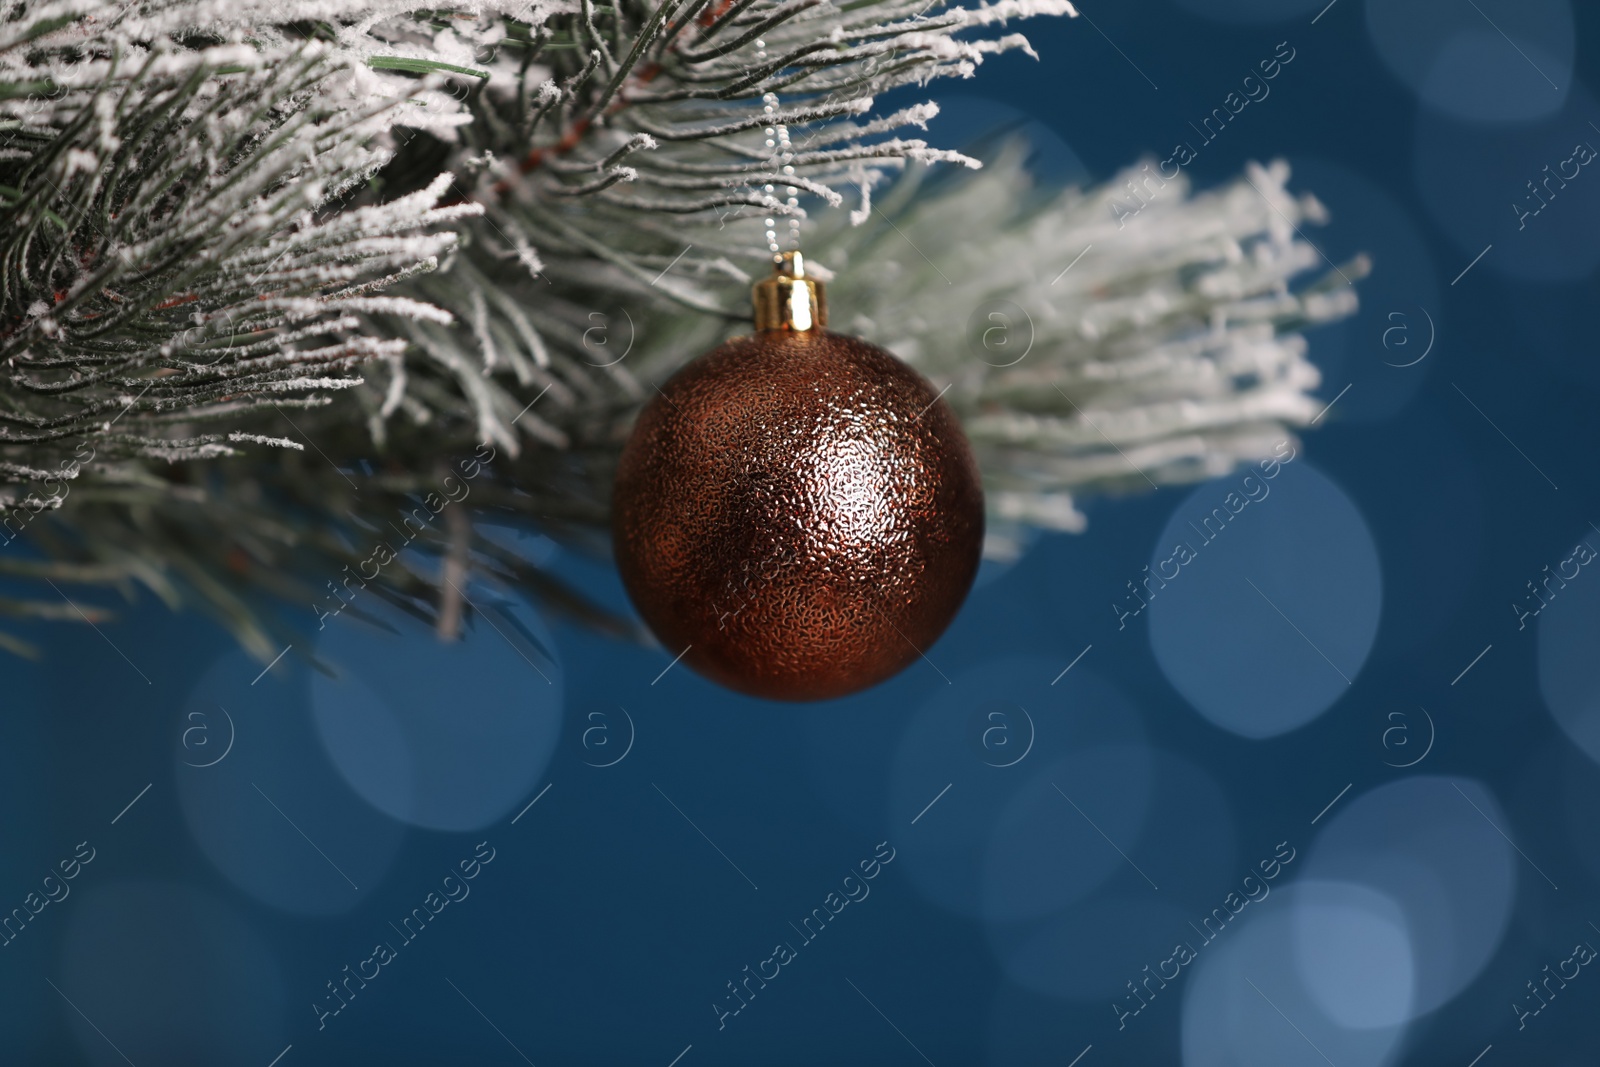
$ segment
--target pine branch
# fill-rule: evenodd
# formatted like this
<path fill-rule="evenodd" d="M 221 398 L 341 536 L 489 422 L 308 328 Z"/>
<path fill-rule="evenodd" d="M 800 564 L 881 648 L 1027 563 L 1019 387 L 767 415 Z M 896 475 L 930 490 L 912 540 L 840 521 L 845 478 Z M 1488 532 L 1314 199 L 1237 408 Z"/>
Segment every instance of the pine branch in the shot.
<path fill-rule="evenodd" d="M 264 660 L 327 614 L 385 599 L 450 631 L 460 605 L 440 591 L 463 572 L 507 584 L 613 633 L 635 632 L 490 535 L 494 522 L 533 527 L 580 548 L 603 549 L 612 466 L 634 415 L 655 384 L 748 317 L 748 281 L 766 266 L 767 219 L 808 217 L 807 253 L 836 268 L 835 325 L 896 349 L 950 391 L 985 466 L 996 552 L 1016 551 L 1031 528 L 1081 529 L 1071 494 L 1202 477 L 1251 454 L 1265 434 L 1305 422 L 1315 377 L 1295 330 L 1351 311 L 1348 287 L 1288 287 L 1316 261 L 1276 220 L 1316 221 L 1315 202 L 1287 195 L 1283 169 L 1251 172 L 1259 193 L 1238 185 L 1194 198 L 1179 180 L 1121 230 L 1107 188 L 1035 195 L 1014 154 L 963 180 L 926 181 L 920 164 L 978 162 L 906 134 L 938 113 L 928 102 L 882 112 L 875 99 L 937 77 L 966 77 L 991 54 L 1030 50 L 1022 36 L 994 31 L 1011 18 L 1076 14 L 1067 0 L 1009 0 L 967 8 L 923 0 L 469 1 L 420 12 L 393 1 L 136 0 L 124 5 L 0 3 L 0 550 L 0 574 L 94 584 L 204 606 Z M 1013 366 L 992 366 L 962 341 L 970 309 L 995 297 L 1035 310 L 1035 355 Z M 54 598 L 0 602 L 0 611 L 61 618 Z M 968 267 L 949 281 L 905 248 L 897 226 L 934 262 Z M 1100 253 L 1064 271 L 1086 244 Z"/>

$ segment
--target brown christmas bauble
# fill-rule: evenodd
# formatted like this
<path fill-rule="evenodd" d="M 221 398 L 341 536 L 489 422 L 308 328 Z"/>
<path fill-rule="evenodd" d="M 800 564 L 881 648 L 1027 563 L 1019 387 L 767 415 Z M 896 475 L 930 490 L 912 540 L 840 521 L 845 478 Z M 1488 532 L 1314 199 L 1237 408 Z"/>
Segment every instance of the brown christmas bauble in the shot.
<path fill-rule="evenodd" d="M 980 559 L 984 511 L 978 470 L 956 417 L 925 379 L 887 352 L 860 340 L 827 332 L 820 285 L 805 277 L 800 256 L 791 252 L 756 291 L 758 333 L 730 341 L 680 370 L 643 411 L 621 456 L 613 499 L 614 549 L 621 577 L 639 612 L 668 650 L 707 677 L 736 690 L 771 699 L 810 700 L 841 696 L 875 684 L 916 660 L 947 627 L 970 588 Z"/>

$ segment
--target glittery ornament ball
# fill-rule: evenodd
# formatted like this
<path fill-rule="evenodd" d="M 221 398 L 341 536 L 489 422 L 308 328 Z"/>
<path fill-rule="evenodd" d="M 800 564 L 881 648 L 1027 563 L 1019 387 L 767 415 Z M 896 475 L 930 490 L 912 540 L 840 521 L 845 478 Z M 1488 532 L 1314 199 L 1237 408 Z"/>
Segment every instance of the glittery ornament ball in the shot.
<path fill-rule="evenodd" d="M 667 649 L 702 674 L 735 690 L 776 700 L 817 700 L 847 695 L 886 679 L 919 658 L 950 623 L 970 588 L 980 560 L 984 510 L 979 473 L 955 415 L 923 378 L 889 353 L 862 341 L 822 330 L 768 330 L 729 342 L 679 371 L 643 411 L 620 460 L 613 500 L 613 545 L 622 580 L 642 616 Z"/>

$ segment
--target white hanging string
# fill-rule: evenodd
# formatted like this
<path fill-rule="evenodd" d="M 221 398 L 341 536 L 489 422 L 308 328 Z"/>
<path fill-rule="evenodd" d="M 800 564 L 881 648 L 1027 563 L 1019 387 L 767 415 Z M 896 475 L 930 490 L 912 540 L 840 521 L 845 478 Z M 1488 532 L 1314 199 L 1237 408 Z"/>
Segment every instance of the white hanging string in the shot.
<path fill-rule="evenodd" d="M 773 150 L 770 159 L 772 169 L 787 176 L 794 173 L 793 156 L 787 124 L 776 123 L 765 128 L 766 147 Z M 782 249 L 778 241 L 775 212 L 765 218 L 765 236 L 770 253 L 777 255 Z M 799 246 L 800 219 L 797 214 L 790 214 L 788 222 L 788 243 L 791 250 L 797 250 Z M 765 206 L 772 212 L 779 204 L 774 185 L 769 183 L 763 186 Z M 777 94 L 769 92 L 762 97 L 764 114 L 771 116 L 777 111 L 779 103 Z M 786 207 L 792 211 L 798 208 L 798 189 L 792 185 L 785 187 Z M 764 63 L 767 58 L 765 40 L 756 40 L 757 63 Z"/>

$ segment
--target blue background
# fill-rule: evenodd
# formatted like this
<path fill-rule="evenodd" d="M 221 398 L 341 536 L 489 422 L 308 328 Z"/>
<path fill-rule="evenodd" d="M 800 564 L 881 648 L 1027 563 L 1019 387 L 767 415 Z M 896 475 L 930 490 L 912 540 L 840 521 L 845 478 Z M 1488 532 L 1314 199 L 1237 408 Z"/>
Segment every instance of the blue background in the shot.
<path fill-rule="evenodd" d="M 453 650 L 411 627 L 380 641 L 337 619 L 320 648 L 360 680 L 329 688 L 296 647 L 266 676 L 215 627 L 142 597 L 104 627 L 39 627 L 43 662 L 3 661 L 6 714 L 0 753 L 0 910 L 16 907 L 86 840 L 95 857 L 0 953 L 4 1062 L 114 1064 L 519 1064 L 1065 1064 L 1588 1063 L 1600 978 L 1575 977 L 1534 1017 L 1528 988 L 1600 931 L 1600 749 L 1586 717 L 1599 685 L 1600 579 L 1582 569 L 1534 619 L 1507 609 L 1599 523 L 1594 305 L 1600 180 L 1585 172 L 1522 229 L 1505 205 L 1594 131 L 1596 9 L 1587 4 L 1489 2 L 1423 11 L 1466 57 L 1400 77 L 1365 4 L 1218 0 L 1091 4 L 1084 18 L 1023 24 L 1043 61 L 1006 56 L 944 93 L 946 144 L 1003 121 L 1023 120 L 1047 177 L 1103 180 L 1142 156 L 1161 157 L 1285 40 L 1295 60 L 1187 169 L 1200 188 L 1231 180 L 1249 160 L 1286 159 L 1332 217 L 1306 234 L 1334 263 L 1371 253 L 1359 316 L 1309 336 L 1328 410 L 1275 481 L 1142 615 L 1117 622 L 1126 582 L 1171 552 L 1169 528 L 1218 506 L 1244 472 L 1196 487 L 1085 501 L 1086 534 L 1042 537 L 1015 565 L 989 568 L 946 636 L 898 678 L 827 705 L 770 705 L 714 688 L 656 649 L 623 645 L 508 604 L 515 639 L 481 618 Z M 812 943 L 793 929 L 884 841 L 895 857 Z M 483 841 L 495 856 L 411 943 L 394 930 Z M 1246 906 L 1211 944 L 1193 929 L 1263 862 L 1292 851 L 1264 900 Z M 625 605 L 611 566 L 521 536 L 596 597 Z M 1127 987 L 1187 939 L 1199 957 L 1134 1016 Z M 398 955 L 335 1016 L 327 987 L 388 939 Z M 797 956 L 735 1016 L 727 986 L 788 941 Z"/>

